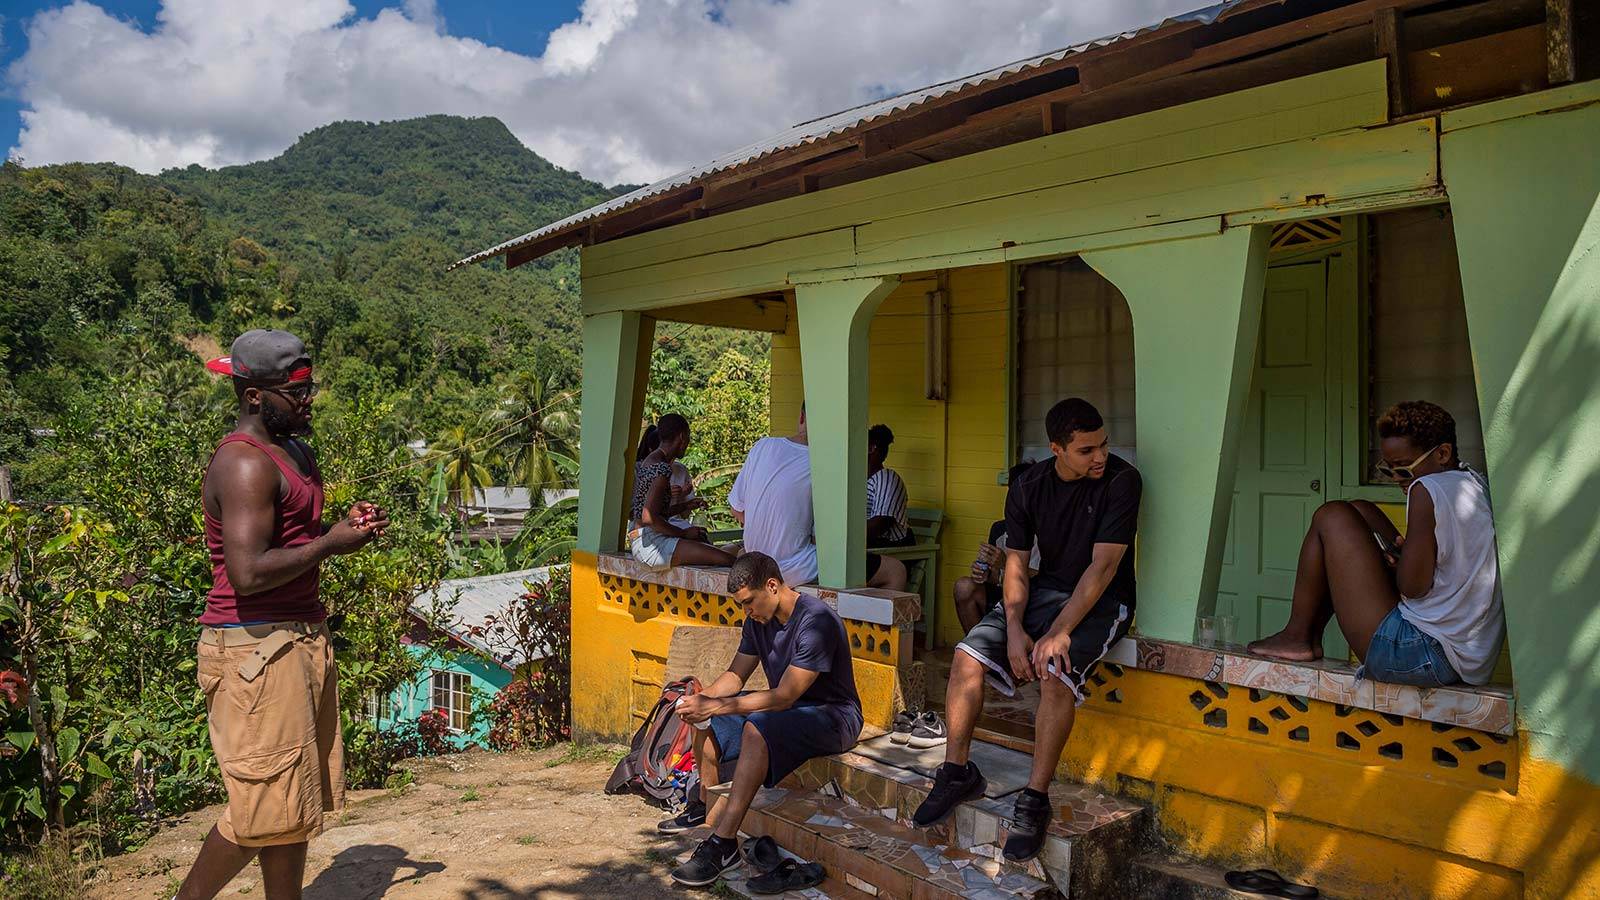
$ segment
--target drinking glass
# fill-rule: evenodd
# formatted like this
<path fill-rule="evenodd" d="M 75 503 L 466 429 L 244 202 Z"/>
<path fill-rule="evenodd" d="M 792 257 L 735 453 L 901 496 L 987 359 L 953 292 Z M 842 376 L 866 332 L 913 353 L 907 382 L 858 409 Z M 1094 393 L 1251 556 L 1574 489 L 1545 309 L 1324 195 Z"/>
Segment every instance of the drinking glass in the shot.
<path fill-rule="evenodd" d="M 1214 615 L 1201 615 L 1196 617 L 1196 643 L 1206 646 L 1214 646 L 1218 639 L 1218 617 Z"/>

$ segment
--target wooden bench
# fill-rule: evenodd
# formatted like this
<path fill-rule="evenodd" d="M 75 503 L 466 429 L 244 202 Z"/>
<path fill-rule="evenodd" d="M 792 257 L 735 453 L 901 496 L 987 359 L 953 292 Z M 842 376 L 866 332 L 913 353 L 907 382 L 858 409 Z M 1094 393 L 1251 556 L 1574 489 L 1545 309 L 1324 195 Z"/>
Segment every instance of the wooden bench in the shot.
<path fill-rule="evenodd" d="M 939 536 L 943 521 L 943 510 L 935 508 L 907 507 L 908 524 L 916 540 L 914 544 L 902 547 L 869 548 L 872 552 L 899 559 L 907 565 L 908 571 L 906 590 L 922 597 L 922 618 L 918 625 L 924 632 L 924 649 L 932 649 L 937 635 L 937 589 L 939 574 L 938 558 L 940 549 Z"/>

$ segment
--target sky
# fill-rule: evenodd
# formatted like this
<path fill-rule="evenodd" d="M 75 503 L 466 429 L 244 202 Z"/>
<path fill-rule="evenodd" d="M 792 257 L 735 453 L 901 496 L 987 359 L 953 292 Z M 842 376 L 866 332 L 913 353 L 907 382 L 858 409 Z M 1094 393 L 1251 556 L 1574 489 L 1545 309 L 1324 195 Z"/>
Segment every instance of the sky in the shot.
<path fill-rule="evenodd" d="M 1205 4 L 1203 0 L 725 0 L 79 0 L 0 0 L 0 150 L 31 165 L 73 161 L 115 161 L 149 173 L 194 163 L 213 168 L 277 156 L 306 131 L 337 120 L 384 121 L 437 113 L 499 117 L 525 145 L 555 163 L 606 184 L 651 182 L 810 119 L 869 101 L 1143 24 Z"/>

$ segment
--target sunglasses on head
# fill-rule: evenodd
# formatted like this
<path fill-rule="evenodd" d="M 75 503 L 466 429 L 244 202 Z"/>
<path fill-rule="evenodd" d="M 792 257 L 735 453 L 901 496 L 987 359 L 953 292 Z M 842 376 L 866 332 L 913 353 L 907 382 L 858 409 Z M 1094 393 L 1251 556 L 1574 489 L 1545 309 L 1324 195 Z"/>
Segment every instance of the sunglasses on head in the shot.
<path fill-rule="evenodd" d="M 1443 444 L 1439 444 L 1420 455 L 1410 463 L 1405 465 L 1391 465 L 1385 460 L 1380 460 L 1374 467 L 1377 474 L 1384 478 L 1397 481 L 1409 481 L 1415 478 L 1415 470 L 1423 461 Z"/>

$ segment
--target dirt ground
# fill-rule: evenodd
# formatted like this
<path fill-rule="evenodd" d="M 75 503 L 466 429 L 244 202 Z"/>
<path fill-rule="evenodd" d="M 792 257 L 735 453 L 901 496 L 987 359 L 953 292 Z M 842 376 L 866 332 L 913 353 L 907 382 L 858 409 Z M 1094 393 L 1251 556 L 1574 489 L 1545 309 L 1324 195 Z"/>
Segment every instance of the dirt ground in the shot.
<path fill-rule="evenodd" d="M 400 792 L 380 790 L 352 792 L 344 812 L 309 846 L 305 900 L 400 900 L 689 896 L 673 887 L 667 875 L 679 845 L 653 833 L 662 812 L 634 796 L 607 797 L 600 790 L 622 748 L 577 754 L 562 750 L 506 755 L 477 751 L 409 763 L 417 782 Z M 217 807 L 193 813 L 166 828 L 139 851 L 106 860 L 93 896 L 114 900 L 165 900 L 171 896 L 221 809 Z M 259 869 L 253 863 L 218 896 L 259 900 L 263 897 Z"/>

